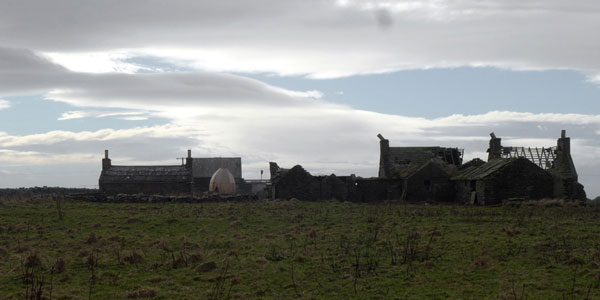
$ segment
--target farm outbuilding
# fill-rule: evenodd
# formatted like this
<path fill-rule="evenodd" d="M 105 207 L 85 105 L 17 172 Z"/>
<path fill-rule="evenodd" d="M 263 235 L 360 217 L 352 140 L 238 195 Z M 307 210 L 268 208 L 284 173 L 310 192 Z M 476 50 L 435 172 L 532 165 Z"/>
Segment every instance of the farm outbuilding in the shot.
<path fill-rule="evenodd" d="M 100 190 L 107 194 L 135 194 L 139 193 L 154 194 L 172 194 L 189 193 L 192 176 L 191 170 L 185 166 L 180 166 L 176 165 L 170 166 L 119 166 L 112 165 L 111 160 L 108 156 L 108 152 L 106 149 L 104 158 L 102 161 L 102 171 L 99 180 L 99 186 Z"/>
<path fill-rule="evenodd" d="M 457 175 L 451 178 L 455 182 L 456 194 L 456 200 L 460 203 L 469 204 L 490 205 L 502 203 L 503 200 L 512 199 L 534 199 L 551 198 L 553 195 L 553 179 L 551 174 L 529 160 L 523 157 L 516 157 L 514 158 L 497 158 L 479 166 L 474 166 L 463 170 Z"/>
<path fill-rule="evenodd" d="M 583 200 L 587 199 L 583 186 L 578 181 L 578 175 L 570 151 L 570 138 L 566 136 L 566 131 L 562 129 L 560 138 L 558 138 L 556 146 L 544 147 L 506 147 L 501 145 L 501 138 L 498 138 L 492 131 L 488 151 L 488 161 L 500 158 L 511 158 L 522 157 L 529 160 L 551 174 L 553 178 L 553 197 L 557 198 L 577 200 Z"/>
<path fill-rule="evenodd" d="M 99 189 L 106 194 L 163 194 L 197 194 L 207 192 L 212 188 L 218 188 L 221 193 L 252 193 L 252 184 L 245 181 L 242 177 L 241 158 L 233 157 L 193 158 L 189 149 L 186 158 L 182 159 L 182 165 L 141 166 L 113 165 L 111 160 L 108 156 L 108 150 L 105 150 L 105 156 L 102 160 L 102 169 L 99 180 Z M 232 181 L 233 185 L 226 187 Z M 226 171 L 219 172 L 220 168 Z"/>
<path fill-rule="evenodd" d="M 136 194 L 142 192 L 149 194 L 174 194 L 189 193 L 191 178 L 191 173 L 183 166 L 114 166 L 103 172 L 100 178 L 100 189 L 106 193 L 111 194 Z"/>

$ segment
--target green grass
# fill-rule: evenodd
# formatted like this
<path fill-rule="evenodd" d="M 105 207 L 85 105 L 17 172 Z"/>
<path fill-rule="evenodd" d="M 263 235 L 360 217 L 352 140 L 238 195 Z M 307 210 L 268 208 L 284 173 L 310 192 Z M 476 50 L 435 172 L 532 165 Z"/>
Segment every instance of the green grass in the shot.
<path fill-rule="evenodd" d="M 43 281 L 43 296 L 48 299 L 52 282 L 52 299 L 88 299 L 91 285 L 91 299 L 153 298 L 158 299 L 285 299 L 296 298 L 319 299 L 566 299 L 600 299 L 600 210 L 588 207 L 482 207 L 379 205 L 285 201 L 241 203 L 165 204 L 111 204 L 70 202 L 62 203 L 64 218 L 59 220 L 55 204 L 50 200 L 37 200 L 0 202 L 0 299 L 23 299 L 31 281 L 23 275 L 25 269 L 33 273 L 34 283 Z M 51 271 L 58 259 L 65 260 L 64 272 Z"/>

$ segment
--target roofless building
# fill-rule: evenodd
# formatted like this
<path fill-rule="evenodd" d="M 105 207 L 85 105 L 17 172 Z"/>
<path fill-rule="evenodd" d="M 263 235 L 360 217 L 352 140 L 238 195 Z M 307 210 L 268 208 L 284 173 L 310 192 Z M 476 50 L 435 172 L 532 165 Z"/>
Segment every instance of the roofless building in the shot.
<path fill-rule="evenodd" d="M 221 173 L 227 172 L 229 181 L 233 181 L 233 192 L 244 192 L 251 188 L 242 177 L 241 157 L 235 157 L 193 158 L 189 149 L 185 161 L 180 165 L 159 165 L 139 166 L 113 165 L 107 150 L 105 150 L 105 156 L 102 161 L 102 169 L 99 181 L 99 187 L 102 192 L 111 195 L 122 193 L 123 194 L 159 194 L 164 195 L 200 193 L 209 191 L 212 177 L 222 169 Z M 218 175 L 220 183 L 223 176 Z M 226 191 L 231 192 L 231 188 Z"/>

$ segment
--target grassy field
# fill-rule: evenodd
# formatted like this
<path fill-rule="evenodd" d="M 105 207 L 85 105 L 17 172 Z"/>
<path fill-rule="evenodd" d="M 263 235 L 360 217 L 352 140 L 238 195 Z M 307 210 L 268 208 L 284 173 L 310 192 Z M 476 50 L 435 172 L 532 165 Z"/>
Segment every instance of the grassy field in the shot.
<path fill-rule="evenodd" d="M 600 209 L 588 207 L 482 207 L 426 206 L 382 204 L 377 205 L 283 201 L 244 203 L 162 204 L 111 204 L 76 202 L 62 202 L 62 220 L 55 202 L 49 199 L 0 202 L 0 299 L 25 299 L 25 294 L 55 299 L 288 299 L 297 298 L 320 299 L 600 299 Z"/>

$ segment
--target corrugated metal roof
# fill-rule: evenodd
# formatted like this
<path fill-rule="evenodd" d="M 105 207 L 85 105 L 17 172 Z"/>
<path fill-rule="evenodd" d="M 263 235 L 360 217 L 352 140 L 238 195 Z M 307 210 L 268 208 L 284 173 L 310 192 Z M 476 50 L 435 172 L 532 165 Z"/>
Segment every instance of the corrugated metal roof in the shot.
<path fill-rule="evenodd" d="M 184 166 L 112 166 L 108 169 L 102 171 L 101 180 L 105 182 L 137 182 L 141 181 L 152 182 L 191 182 L 191 172 Z"/>
<path fill-rule="evenodd" d="M 506 166 L 519 160 L 525 158 L 497 158 L 499 159 L 494 159 L 480 166 L 476 166 L 468 168 L 463 170 L 457 175 L 451 178 L 453 180 L 477 180 L 482 179 L 490 175 Z"/>

